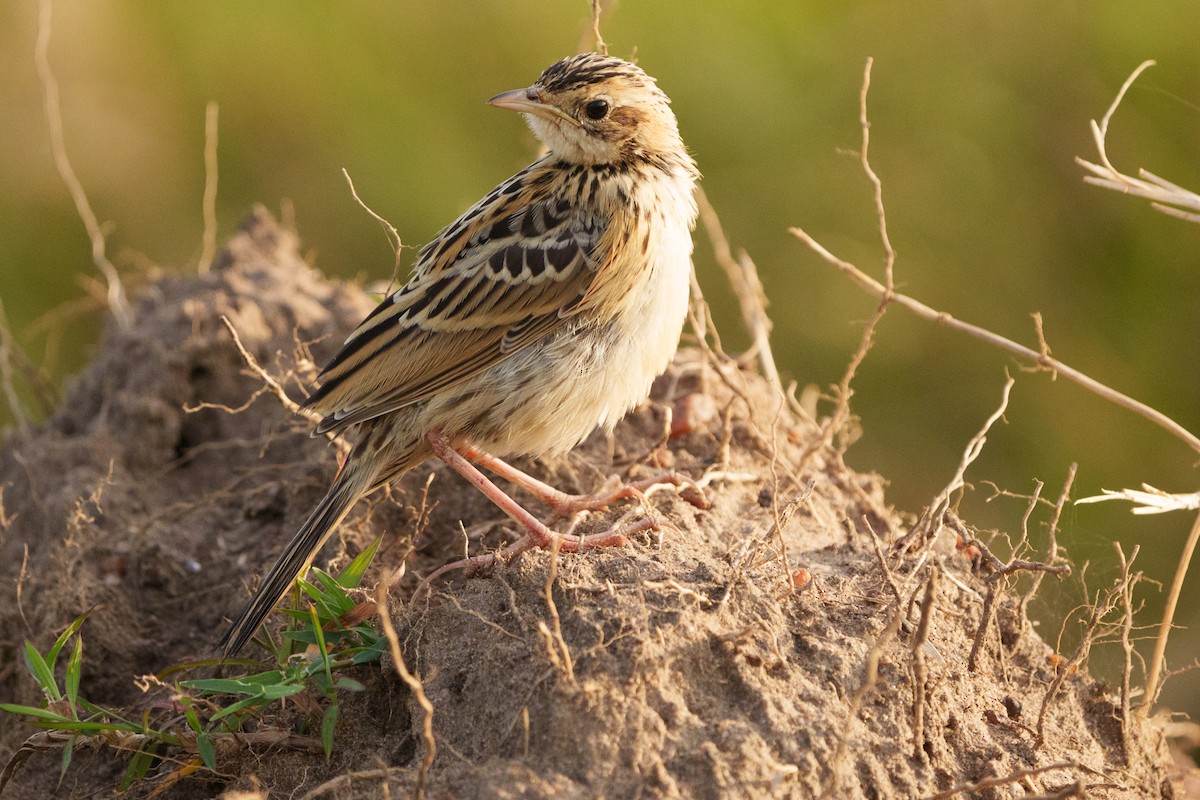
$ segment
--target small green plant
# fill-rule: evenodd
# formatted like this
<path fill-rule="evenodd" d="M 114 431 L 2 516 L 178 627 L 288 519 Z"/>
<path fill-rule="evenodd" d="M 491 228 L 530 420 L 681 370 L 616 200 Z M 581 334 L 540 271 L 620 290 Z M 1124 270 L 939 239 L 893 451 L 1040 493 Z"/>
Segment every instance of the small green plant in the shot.
<path fill-rule="evenodd" d="M 142 684 L 144 691 L 153 685 L 169 687 L 171 697 L 164 710 L 159 704 L 136 715 L 88 702 L 80 693 L 83 669 L 83 638 L 80 630 L 89 612 L 75 619 L 44 654 L 29 640 L 24 645 L 25 664 L 43 692 L 42 706 L 0 703 L 0 711 L 21 716 L 44 732 L 31 737 L 0 772 L 0 791 L 15 771 L 35 751 L 57 746 L 62 748 L 60 778 L 65 775 L 78 745 L 107 746 L 133 753 L 121 783 L 122 791 L 143 778 L 168 749 L 181 750 L 189 756 L 168 780 L 177 780 L 203 767 L 216 773 L 218 749 L 242 746 L 234 736 L 242 730 L 245 722 L 290 697 L 309 712 L 307 719 L 320 715 L 319 737 L 327 758 L 330 754 L 340 709 L 339 692 L 363 690 L 361 683 L 341 673 L 348 668 L 379 661 L 388 643 L 368 620 L 346 626 L 358 605 L 348 592 L 357 587 L 379 546 L 378 538 L 335 577 L 317 569 L 296 582 L 296 595 L 304 607 L 283 610 L 292 620 L 278 644 L 268 638 L 261 641 L 276 665 L 270 669 L 247 674 L 166 682 L 170 675 L 223 664 L 212 659 L 173 666 Z M 223 662 L 225 669 L 261 667 L 259 662 L 243 659 Z M 61 682 L 55 675 L 59 657 L 73 640 Z"/>

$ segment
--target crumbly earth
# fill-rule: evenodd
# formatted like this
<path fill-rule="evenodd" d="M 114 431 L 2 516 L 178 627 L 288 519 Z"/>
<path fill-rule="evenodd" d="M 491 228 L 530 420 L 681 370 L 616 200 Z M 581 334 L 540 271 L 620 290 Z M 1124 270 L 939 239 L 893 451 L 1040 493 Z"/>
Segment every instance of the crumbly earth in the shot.
<path fill-rule="evenodd" d="M 1051 796 L 1078 781 L 1090 798 L 1176 797 L 1175 776 L 1158 722 L 1135 714 L 1124 722 L 1114 693 L 1079 670 L 1067 676 L 1037 745 L 1036 720 L 1059 660 L 1005 598 L 976 672 L 966 668 L 987 578 L 953 550 L 943 554 L 926 645 L 921 731 L 915 734 L 913 644 L 926 571 L 904 555 L 889 555 L 886 574 L 871 538 L 887 549 L 911 524 L 887 506 L 879 477 L 852 473 L 829 448 L 811 446 L 812 426 L 778 403 L 765 381 L 695 351 L 684 351 L 647 404 L 619 425 L 611 439 L 599 434 L 564 459 L 522 465 L 565 490 L 587 491 L 613 474 L 642 479 L 670 467 L 707 482 L 708 509 L 697 508 L 695 492 L 655 491 L 647 502 L 679 528 L 638 538 L 626 547 L 557 554 L 535 551 L 471 575 L 454 571 L 417 596 L 419 579 L 464 554 L 494 550 L 517 535 L 505 517 L 446 467 L 428 463 L 355 511 L 322 555 L 336 567 L 384 533 L 377 564 L 408 569 L 390 596 L 403 656 L 432 703 L 436 756 L 421 788 L 430 798 L 900 798 L 929 796 L 962 784 L 1065 762 L 1068 766 L 956 795 L 985 798 Z M 296 396 L 372 302 L 359 288 L 327 281 L 299 257 L 296 236 L 256 209 L 209 275 L 163 278 L 141 291 L 132 330 L 112 330 L 51 421 L 11 435 L 0 454 L 0 700 L 36 704 L 39 694 L 22 665 L 21 640 L 33 636 L 42 649 L 68 622 L 88 609 L 82 693 L 94 702 L 129 707 L 134 717 L 162 697 L 138 690 L 136 677 L 211 655 L 222 625 L 320 497 L 336 468 L 336 449 L 259 388 L 220 317 L 228 317 L 248 351 Z M 165 761 L 127 797 L 404 797 L 416 794 L 425 748 L 422 708 L 387 659 L 352 673 L 367 687 L 345 701 L 330 759 L 312 745 L 312 727 L 294 705 L 259 720 L 259 730 L 286 729 L 299 735 L 280 746 L 222 748 L 216 776 L 204 770 L 167 786 L 174 763 Z M 36 753 L 14 773 L 5 798 L 114 796 L 127 759 L 115 749 L 80 747 L 60 786 L 58 750 Z M 8 761 L 34 729 L 3 716 L 0 763 Z M 591 531 L 645 511 L 626 501 L 583 523 Z M 908 601 L 898 633 L 894 584 Z"/>

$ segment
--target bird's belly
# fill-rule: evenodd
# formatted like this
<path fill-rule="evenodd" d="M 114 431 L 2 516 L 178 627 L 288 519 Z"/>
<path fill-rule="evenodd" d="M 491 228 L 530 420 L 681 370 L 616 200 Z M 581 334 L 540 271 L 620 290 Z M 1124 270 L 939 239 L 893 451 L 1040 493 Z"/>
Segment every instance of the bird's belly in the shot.
<path fill-rule="evenodd" d="M 464 438 L 481 449 L 502 456 L 555 454 L 572 448 L 599 426 L 609 428 L 647 397 L 654 379 L 666 369 L 677 349 L 689 298 L 690 247 L 674 250 L 680 257 L 655 264 L 638 303 L 631 303 L 620 316 L 602 324 L 586 323 L 529 347 L 437 402 L 426 411 L 449 436 Z"/>

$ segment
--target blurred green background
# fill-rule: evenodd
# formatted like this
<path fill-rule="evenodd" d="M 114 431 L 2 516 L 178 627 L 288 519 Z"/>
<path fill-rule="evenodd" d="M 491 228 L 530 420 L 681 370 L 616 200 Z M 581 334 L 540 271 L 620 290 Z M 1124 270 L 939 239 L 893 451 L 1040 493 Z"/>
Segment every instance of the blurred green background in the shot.
<path fill-rule="evenodd" d="M 1154 213 L 1143 202 L 1084 185 L 1073 156 L 1094 157 L 1087 121 L 1100 116 L 1129 72 L 1146 57 L 1160 62 L 1134 86 L 1113 124 L 1108 152 L 1128 172 L 1141 165 L 1191 188 L 1200 187 L 1200 4 L 1187 0 L 1148 3 L 1042 2 L 678 2 L 624 0 L 607 16 L 603 31 L 615 55 L 636 56 L 670 96 L 730 238 L 754 256 L 771 299 L 780 368 L 804 385 L 837 382 L 874 302 L 785 233 L 788 226 L 803 226 L 834 252 L 878 273 L 882 263 L 868 185 L 850 151 L 859 145 L 858 96 L 864 60 L 874 55 L 872 157 L 885 188 L 901 289 L 942 310 L 1033 345 L 1032 312 L 1041 311 L 1054 355 L 1200 431 L 1200 268 L 1200 227 Z M 99 217 L 111 221 L 110 253 L 125 271 L 150 262 L 178 271 L 194 270 L 200 251 L 205 103 L 220 103 L 219 220 L 222 240 L 251 203 L 291 201 L 304 243 L 327 274 L 387 278 L 393 258 L 377 225 L 354 205 L 339 170 L 348 168 L 362 197 L 417 246 L 535 153 L 535 142 L 516 117 L 483 104 L 500 90 L 528 85 L 546 65 L 578 48 L 590 14 L 586 2 L 236 2 L 172 3 L 95 0 L 56 6 L 50 56 L 61 87 L 68 150 Z M 0 291 L 13 331 L 35 361 L 49 360 L 57 380 L 79 368 L 93 351 L 104 321 L 94 312 L 48 326 L 35 321 L 83 295 L 77 278 L 94 275 L 83 229 L 51 162 L 40 90 L 32 62 L 38 8 L 32 0 L 0 4 Z M 847 460 L 891 480 L 890 500 L 903 510 L 918 511 L 950 478 L 966 442 L 997 404 L 1006 369 L 1018 369 L 1005 355 L 892 309 L 879 328 L 877 345 L 860 371 L 854 404 L 866 432 Z M 968 479 L 1027 493 L 1039 477 L 1055 497 L 1072 460 L 1080 463 L 1075 496 L 1147 482 L 1173 492 L 1196 489 L 1196 455 L 1165 432 L 1060 380 L 1021 374 L 1004 424 L 997 427 Z M 1116 574 L 1110 541 L 1143 545 L 1142 569 L 1168 583 L 1190 521 L 1182 515 L 1133 519 L 1123 506 L 1070 508 L 1062 540 L 1073 557 L 1092 560 L 1092 587 Z M 735 308 L 701 234 L 696 265 L 727 341 L 744 342 Z M 1200 653 L 1199 573 L 1187 589 L 1170 663 L 1178 667 Z M 983 487 L 963 503 L 966 516 L 980 525 L 1015 530 L 1024 504 L 1009 498 L 987 503 Z M 1167 702 L 1200 714 L 1192 677 L 1167 684 Z M 1161 604 L 1151 589 L 1147 622 Z"/>

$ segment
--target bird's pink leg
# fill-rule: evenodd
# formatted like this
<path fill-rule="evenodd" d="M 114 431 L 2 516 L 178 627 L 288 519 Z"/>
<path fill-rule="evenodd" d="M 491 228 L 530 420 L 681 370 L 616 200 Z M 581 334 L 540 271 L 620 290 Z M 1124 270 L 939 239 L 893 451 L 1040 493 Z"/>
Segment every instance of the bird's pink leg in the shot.
<path fill-rule="evenodd" d="M 669 523 L 650 517 L 601 533 L 584 536 L 571 536 L 557 533 L 545 525 L 499 488 L 460 452 L 441 431 L 435 430 L 428 433 L 426 437 L 436 455 L 480 491 L 507 515 L 526 530 L 528 542 L 521 549 L 532 547 L 551 548 L 557 540 L 562 551 L 574 551 L 586 547 L 625 546 L 628 535 L 658 528 Z M 553 492 L 558 491 L 539 481 L 540 486 Z M 476 459 L 481 455 L 478 451 L 469 451 Z"/>
<path fill-rule="evenodd" d="M 458 449 L 461 455 L 506 480 L 523 488 L 538 498 L 553 510 L 555 517 L 568 518 L 580 512 L 603 509 L 617 501 L 630 498 L 644 499 L 644 492 L 653 486 L 664 485 L 678 486 L 691 483 L 688 478 L 677 473 L 667 473 L 653 478 L 599 490 L 593 493 L 576 495 L 564 492 L 516 468 L 499 458 L 467 445 Z"/>

